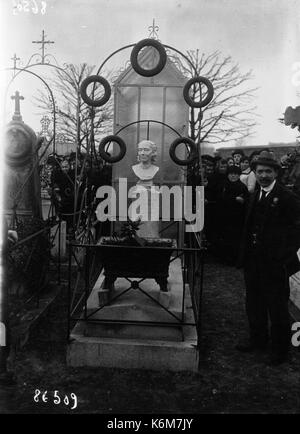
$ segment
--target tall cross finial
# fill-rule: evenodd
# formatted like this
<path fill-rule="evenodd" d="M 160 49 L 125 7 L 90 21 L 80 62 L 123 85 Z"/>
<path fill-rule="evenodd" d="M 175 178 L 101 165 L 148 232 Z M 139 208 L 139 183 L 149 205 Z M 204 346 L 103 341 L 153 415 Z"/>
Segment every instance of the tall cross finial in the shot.
<path fill-rule="evenodd" d="M 41 51 L 42 49 L 42 63 L 44 63 L 45 55 L 45 45 L 48 44 L 54 44 L 54 41 L 46 41 L 45 38 L 45 33 L 43 29 L 42 31 L 42 40 L 40 41 L 32 41 L 32 43 L 35 43 L 42 44 Z"/>
<path fill-rule="evenodd" d="M 13 120 L 22 121 L 22 118 L 20 110 L 20 100 L 24 100 L 24 97 L 20 95 L 19 91 L 17 91 L 16 90 L 15 95 L 11 96 L 11 99 L 14 100 L 15 100 L 15 110 L 14 114 L 12 118 Z"/>
<path fill-rule="evenodd" d="M 13 67 L 15 70 L 17 66 L 16 63 L 17 61 L 21 59 L 17 57 L 16 54 L 17 53 L 15 53 L 13 58 L 10 59 L 14 61 L 14 65 Z"/>
<path fill-rule="evenodd" d="M 153 21 L 152 26 L 149 26 L 148 28 L 149 34 L 149 38 L 155 39 L 158 40 L 158 36 L 159 26 L 155 25 L 155 20 L 153 17 Z"/>

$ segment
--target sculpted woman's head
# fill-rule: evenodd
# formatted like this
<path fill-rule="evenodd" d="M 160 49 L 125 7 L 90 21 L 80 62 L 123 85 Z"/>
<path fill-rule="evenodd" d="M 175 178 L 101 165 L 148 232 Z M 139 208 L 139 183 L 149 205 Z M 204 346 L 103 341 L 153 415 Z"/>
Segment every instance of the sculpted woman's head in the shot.
<path fill-rule="evenodd" d="M 138 162 L 143 163 L 154 163 L 156 158 L 157 152 L 157 147 L 155 143 L 149 140 L 142 140 L 142 141 L 138 143 L 138 151 L 137 149 L 138 154 L 137 156 Z"/>

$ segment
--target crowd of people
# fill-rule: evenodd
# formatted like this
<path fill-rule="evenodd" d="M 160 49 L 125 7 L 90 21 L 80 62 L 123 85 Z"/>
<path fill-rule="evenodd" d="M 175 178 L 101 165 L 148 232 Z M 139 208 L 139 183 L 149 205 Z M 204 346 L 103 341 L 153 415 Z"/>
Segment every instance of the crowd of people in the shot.
<path fill-rule="evenodd" d="M 227 263 L 243 268 L 244 272 L 246 295 L 246 311 L 249 327 L 249 340 L 236 344 L 236 349 L 242 353 L 257 352 L 267 352 L 270 344 L 271 356 L 267 364 L 275 367 L 288 360 L 291 338 L 291 330 L 288 303 L 290 291 L 289 284 L 289 277 L 300 270 L 300 263 L 298 254 L 300 246 L 300 192 L 291 185 L 283 185 L 289 179 L 272 151 L 264 151 L 246 158 L 242 152 L 236 151 L 226 160 L 204 156 L 202 160 L 204 166 L 206 202 L 205 211 L 205 232 L 213 253 Z"/>
<path fill-rule="evenodd" d="M 236 149 L 228 158 L 214 157 L 207 155 L 202 155 L 202 166 L 204 175 L 205 197 L 205 234 L 208 245 L 213 254 L 222 261 L 230 265 L 234 265 L 237 259 L 246 209 L 246 205 L 249 195 L 257 189 L 258 185 L 254 169 L 255 163 L 259 157 L 261 150 L 253 151 L 248 157 L 242 150 Z M 288 180 L 284 164 L 278 169 L 278 175 L 277 180 L 282 184 L 286 184 Z"/>

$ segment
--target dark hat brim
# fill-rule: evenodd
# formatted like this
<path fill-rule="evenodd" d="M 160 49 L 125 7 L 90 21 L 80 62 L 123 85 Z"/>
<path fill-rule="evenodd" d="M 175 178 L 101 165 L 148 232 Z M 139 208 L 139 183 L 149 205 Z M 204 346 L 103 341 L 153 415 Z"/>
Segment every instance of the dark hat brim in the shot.
<path fill-rule="evenodd" d="M 243 156 L 245 155 L 243 150 L 237 149 L 233 151 L 231 155 L 232 155 L 232 157 L 235 155 L 239 155 Z"/>
<path fill-rule="evenodd" d="M 215 162 L 215 158 L 209 155 L 205 155 L 207 154 L 203 155 L 202 154 L 201 159 L 202 161 L 206 161 L 212 163 L 213 163 Z"/>
<path fill-rule="evenodd" d="M 256 169 L 257 165 L 262 165 L 271 167 L 275 169 L 280 169 L 281 167 L 281 165 L 275 160 L 267 158 L 258 158 L 258 159 L 252 162 L 251 165 L 254 168 L 252 169 Z"/>

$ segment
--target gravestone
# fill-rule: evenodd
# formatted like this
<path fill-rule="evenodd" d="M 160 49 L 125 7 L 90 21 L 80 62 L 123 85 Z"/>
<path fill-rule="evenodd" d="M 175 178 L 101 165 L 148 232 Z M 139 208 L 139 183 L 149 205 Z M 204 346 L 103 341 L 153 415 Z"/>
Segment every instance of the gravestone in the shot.
<path fill-rule="evenodd" d="M 15 111 L 11 122 L 7 125 L 5 133 L 5 167 L 4 165 L 5 178 L 4 212 L 7 218 L 10 227 L 13 223 L 14 218 L 17 213 L 18 218 L 25 220 L 32 217 L 42 218 L 40 190 L 40 183 L 38 171 L 36 150 L 38 146 L 38 140 L 34 131 L 27 125 L 23 121 L 20 110 L 20 101 L 24 99 L 17 90 L 11 98 L 15 101 Z"/>
<path fill-rule="evenodd" d="M 3 212 L 8 228 L 16 229 L 20 242 L 43 228 L 39 173 L 37 152 L 40 142 L 32 128 L 25 124 L 21 116 L 20 103 L 24 98 L 17 90 L 11 98 L 15 103 L 15 110 L 11 120 L 6 127 L 5 133 L 4 166 L 4 208 Z M 12 259 L 9 272 L 11 277 L 10 290 L 11 294 L 20 294 L 31 291 L 39 286 L 45 277 L 43 269 L 47 262 L 47 241 L 45 232 L 40 234 L 13 249 L 10 255 Z"/>

